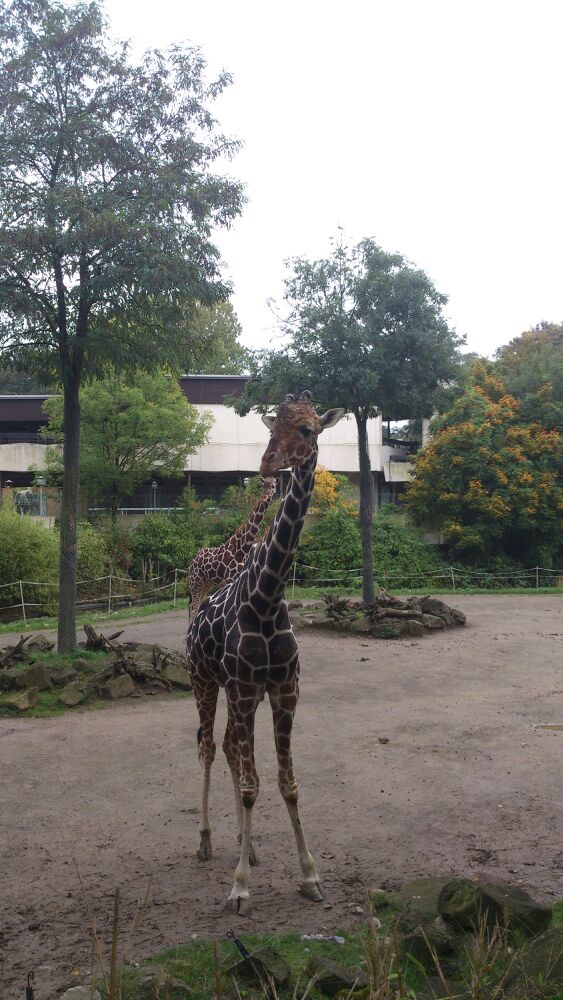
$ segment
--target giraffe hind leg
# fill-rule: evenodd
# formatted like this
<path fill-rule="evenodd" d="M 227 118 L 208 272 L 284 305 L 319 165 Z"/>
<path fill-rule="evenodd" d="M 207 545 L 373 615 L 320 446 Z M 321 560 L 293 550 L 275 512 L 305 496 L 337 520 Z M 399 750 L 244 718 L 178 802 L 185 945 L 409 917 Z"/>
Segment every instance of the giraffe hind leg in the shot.
<path fill-rule="evenodd" d="M 209 799 L 211 768 L 215 757 L 216 747 L 213 738 L 213 730 L 219 687 L 216 682 L 204 683 L 192 672 L 192 682 L 200 719 L 200 725 L 197 736 L 198 744 L 198 754 L 203 766 L 203 778 L 202 801 L 200 823 L 200 844 L 196 854 L 200 861 L 208 861 L 212 859 L 211 829 L 209 819 Z"/>
<path fill-rule="evenodd" d="M 324 900 L 323 889 L 311 854 L 307 845 L 298 810 L 298 786 L 294 775 L 291 751 L 291 734 L 295 710 L 297 703 L 297 689 L 292 693 L 281 695 L 277 692 L 270 692 L 270 698 L 273 715 L 275 741 L 278 760 L 278 785 L 286 805 L 295 836 L 302 876 L 302 881 L 299 886 L 299 892 L 306 898 L 316 902 Z"/>

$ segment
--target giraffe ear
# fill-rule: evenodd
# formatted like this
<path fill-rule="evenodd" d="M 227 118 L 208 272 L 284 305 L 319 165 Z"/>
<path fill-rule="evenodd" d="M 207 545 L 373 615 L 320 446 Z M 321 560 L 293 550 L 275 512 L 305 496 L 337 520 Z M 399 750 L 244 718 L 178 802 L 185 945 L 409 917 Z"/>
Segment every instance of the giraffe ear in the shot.
<path fill-rule="evenodd" d="M 341 407 L 337 407 L 329 410 L 319 418 L 322 430 L 332 427 L 345 415 L 345 409 Z"/>
<path fill-rule="evenodd" d="M 261 418 L 263 423 L 267 426 L 270 431 L 272 430 L 276 419 L 275 415 L 267 414 L 263 414 Z"/>

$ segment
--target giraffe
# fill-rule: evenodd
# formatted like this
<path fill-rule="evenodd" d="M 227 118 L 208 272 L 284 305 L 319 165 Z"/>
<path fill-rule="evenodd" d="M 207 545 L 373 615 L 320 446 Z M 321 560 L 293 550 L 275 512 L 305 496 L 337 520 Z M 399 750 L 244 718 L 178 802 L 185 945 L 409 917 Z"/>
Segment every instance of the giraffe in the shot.
<path fill-rule="evenodd" d="M 222 546 L 202 548 L 189 565 L 187 577 L 191 597 L 190 614 L 195 615 L 208 592 L 215 586 L 229 581 L 240 571 L 253 544 L 268 507 L 276 491 L 276 481 L 274 477 L 266 477 L 263 482 L 263 491 L 244 524 L 236 530 Z"/>
<path fill-rule="evenodd" d="M 293 827 L 302 875 L 299 891 L 311 901 L 323 900 L 321 883 L 301 825 L 298 808 L 298 788 L 291 758 L 291 733 L 298 697 L 299 664 L 298 645 L 290 623 L 284 592 L 312 491 L 318 454 L 318 434 L 337 423 L 345 411 L 341 408 L 331 409 L 320 417 L 312 407 L 310 392 L 303 392 L 298 399 L 288 394 L 276 414 L 262 417 L 272 433 L 260 466 L 260 474 L 267 477 L 291 466 L 291 481 L 264 541 L 254 546 L 239 574 L 203 603 L 187 634 L 187 655 L 200 722 L 198 736 L 200 760 L 203 764 L 203 788 L 198 859 L 210 860 L 212 856 L 209 798 L 211 768 L 216 752 L 213 730 L 219 687 L 224 687 L 227 699 L 228 719 L 223 746 L 233 779 L 241 850 L 233 887 L 226 904 L 229 911 L 245 915 L 250 909 L 249 877 L 250 865 L 257 862 L 251 841 L 252 811 L 260 786 L 254 758 L 254 725 L 256 708 L 267 692 L 272 710 L 278 767 L 278 785 Z"/>

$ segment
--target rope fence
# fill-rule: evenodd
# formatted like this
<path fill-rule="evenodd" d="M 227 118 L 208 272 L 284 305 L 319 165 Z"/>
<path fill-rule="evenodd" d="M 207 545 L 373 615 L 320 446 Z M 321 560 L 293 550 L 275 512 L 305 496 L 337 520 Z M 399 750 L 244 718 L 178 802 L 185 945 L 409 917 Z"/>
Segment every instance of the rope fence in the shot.
<path fill-rule="evenodd" d="M 161 600 L 168 592 L 175 608 L 179 598 L 187 595 L 187 588 L 183 579 L 187 574 L 187 569 L 173 568 L 161 576 L 140 580 L 114 574 L 77 582 L 77 610 L 106 610 L 109 614 L 118 607 Z M 485 586 L 497 580 L 500 587 L 509 579 L 513 587 L 521 586 L 535 588 L 563 584 L 563 569 L 550 569 L 538 566 L 516 571 L 499 573 L 449 566 L 439 571 L 380 574 L 374 569 L 375 582 L 380 586 L 416 587 L 429 585 L 450 587 L 454 590 L 470 586 Z M 2 618 L 12 612 L 20 613 L 26 626 L 28 617 L 57 613 L 59 582 L 48 582 L 19 580 L 0 585 L 0 614 Z M 362 582 L 362 570 L 358 568 L 325 575 L 322 568 L 295 562 L 293 569 L 290 592 L 293 597 L 296 586 L 351 586 Z"/>

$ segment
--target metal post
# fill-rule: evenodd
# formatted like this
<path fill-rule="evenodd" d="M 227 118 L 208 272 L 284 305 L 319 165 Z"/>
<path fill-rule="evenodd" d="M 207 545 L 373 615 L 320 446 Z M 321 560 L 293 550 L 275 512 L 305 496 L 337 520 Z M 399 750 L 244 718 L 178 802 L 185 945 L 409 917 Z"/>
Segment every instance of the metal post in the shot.
<path fill-rule="evenodd" d="M 19 582 L 22 610 L 22 614 L 25 626 L 27 627 L 24 598 L 23 588 L 23 584 L 21 580 Z"/>
<path fill-rule="evenodd" d="M 536 589 L 539 589 L 539 568 L 536 564 L 535 570 L 536 582 Z"/>
<path fill-rule="evenodd" d="M 173 605 L 174 609 L 176 607 L 177 591 L 177 584 L 178 572 L 177 568 L 175 568 L 174 573 L 174 582 L 173 601 Z"/>
<path fill-rule="evenodd" d="M 296 562 L 294 561 L 293 569 L 292 588 L 292 600 L 294 597 L 295 586 L 296 572 Z"/>
<path fill-rule="evenodd" d="M 108 595 L 108 613 L 112 612 L 111 611 L 112 586 L 112 576 L 111 572 L 109 576 Z"/>
<path fill-rule="evenodd" d="M 456 587 L 455 584 L 455 571 L 453 566 L 450 566 L 451 579 L 452 583 L 452 587 L 455 592 Z"/>

